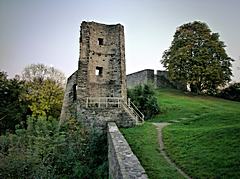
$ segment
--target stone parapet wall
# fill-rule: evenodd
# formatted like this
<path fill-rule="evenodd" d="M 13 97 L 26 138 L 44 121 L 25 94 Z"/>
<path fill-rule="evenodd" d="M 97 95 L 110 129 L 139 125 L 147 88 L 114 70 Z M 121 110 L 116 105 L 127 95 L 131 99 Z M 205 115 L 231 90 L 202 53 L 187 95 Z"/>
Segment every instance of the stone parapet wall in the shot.
<path fill-rule="evenodd" d="M 109 170 L 109 175 L 111 179 L 126 179 L 133 178 L 146 179 L 148 178 L 144 169 L 137 158 L 133 153 L 129 145 L 119 130 L 115 122 L 109 122 L 108 125 L 107 133 L 108 137 L 108 150 Z"/>

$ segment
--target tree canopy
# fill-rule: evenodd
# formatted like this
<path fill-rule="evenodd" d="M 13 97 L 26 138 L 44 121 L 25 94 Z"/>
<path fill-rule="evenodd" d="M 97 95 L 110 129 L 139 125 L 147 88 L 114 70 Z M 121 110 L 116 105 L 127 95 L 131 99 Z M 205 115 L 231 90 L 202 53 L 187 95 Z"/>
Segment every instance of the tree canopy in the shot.
<path fill-rule="evenodd" d="M 37 82 L 42 82 L 46 80 L 50 80 L 55 82 L 63 87 L 65 86 L 65 78 L 66 80 L 64 73 L 57 69 L 53 67 L 50 67 L 46 65 L 42 64 L 32 64 L 25 67 L 22 73 L 22 79 L 29 82 L 34 82 L 39 81 Z"/>
<path fill-rule="evenodd" d="M 60 114 L 63 99 L 64 91 L 62 87 L 54 81 L 50 80 L 52 79 L 48 79 L 41 82 L 37 81 L 31 82 L 27 82 L 26 84 L 27 88 L 26 93 L 22 96 L 24 97 L 26 101 L 28 101 L 29 105 L 28 105 L 31 111 L 33 116 L 46 116 L 48 119 L 48 116 L 52 116 L 56 118 L 58 118 Z"/>
<path fill-rule="evenodd" d="M 8 79 L 7 77 L 7 73 L 3 72 L 0 72 L 0 102 L 1 100 L 0 107 L 0 135 L 6 132 L 7 131 L 12 133 L 15 129 L 15 125 L 19 124 L 17 125 L 25 126 L 26 122 L 26 117 L 28 113 L 27 107 L 26 103 L 20 100 L 21 95 L 24 91 L 25 89 L 24 82 L 18 79 L 19 78 Z"/>
<path fill-rule="evenodd" d="M 231 63 L 233 60 L 227 54 L 224 48 L 226 47 L 223 42 L 219 40 L 219 33 L 212 33 L 210 29 L 206 23 L 195 21 L 191 23 L 184 24 L 177 29 L 174 35 L 172 43 L 169 49 L 164 52 L 162 58 L 161 63 L 168 69 L 169 77 L 173 80 L 178 81 L 189 84 L 191 88 L 191 91 L 199 93 L 200 92 L 206 92 L 210 93 L 214 92 L 219 86 L 223 86 L 231 80 Z"/>
<path fill-rule="evenodd" d="M 14 132 L 16 124 L 22 127 L 26 127 L 26 120 L 28 115 L 37 116 L 45 116 L 47 120 L 49 116 L 57 118 L 60 116 L 61 109 L 63 98 L 64 93 L 65 77 L 63 73 L 56 69 L 42 64 L 33 64 L 26 67 L 23 72 L 21 77 L 16 75 L 15 78 L 9 79 L 6 72 L 0 72 L 0 131 L 0 135 L 9 132 Z"/>
<path fill-rule="evenodd" d="M 43 64 L 32 64 L 23 69 L 22 77 L 25 81 L 26 88 L 26 92 L 23 96 L 24 100 L 26 100 L 31 111 L 33 116 L 45 116 L 47 117 L 52 116 L 56 118 L 60 115 L 63 98 L 64 92 L 65 78 L 64 74 L 60 71 L 52 67 L 49 67 Z"/>

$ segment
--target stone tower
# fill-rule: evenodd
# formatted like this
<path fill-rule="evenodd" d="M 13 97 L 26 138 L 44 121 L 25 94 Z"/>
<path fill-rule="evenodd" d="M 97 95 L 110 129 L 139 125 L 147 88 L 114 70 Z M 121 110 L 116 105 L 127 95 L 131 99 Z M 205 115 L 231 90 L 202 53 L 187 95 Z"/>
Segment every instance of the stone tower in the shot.
<path fill-rule="evenodd" d="M 130 127 L 138 123 L 139 120 L 143 120 L 143 115 L 138 111 L 132 107 L 130 102 L 128 102 L 127 97 L 126 79 L 125 56 L 124 28 L 121 24 L 113 25 L 107 25 L 94 22 L 87 22 L 83 21 L 81 25 L 80 36 L 80 55 L 79 59 L 78 70 L 71 75 L 68 79 L 66 87 L 63 105 L 60 118 L 62 122 L 71 118 L 75 118 L 83 123 L 86 127 L 96 127 L 104 130 L 106 127 L 106 123 L 110 121 L 115 122 L 120 126 L 125 127 Z"/>
<path fill-rule="evenodd" d="M 121 24 L 113 25 L 109 25 L 101 24 L 93 22 L 82 22 L 81 26 L 80 39 L 80 54 L 78 70 L 78 92 L 77 94 L 81 104 L 84 104 L 86 101 L 86 97 L 121 97 L 126 98 L 126 88 L 125 55 L 124 32 L 124 28 Z"/>

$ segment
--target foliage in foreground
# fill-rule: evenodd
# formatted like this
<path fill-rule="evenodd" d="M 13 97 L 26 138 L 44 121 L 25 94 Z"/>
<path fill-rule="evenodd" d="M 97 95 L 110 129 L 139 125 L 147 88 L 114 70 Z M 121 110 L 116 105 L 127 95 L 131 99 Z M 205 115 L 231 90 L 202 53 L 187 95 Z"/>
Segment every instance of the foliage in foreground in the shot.
<path fill-rule="evenodd" d="M 170 48 L 164 52 L 161 62 L 167 69 L 169 73 L 169 77 L 173 80 L 182 82 L 184 84 L 190 84 L 191 91 L 198 93 L 202 92 L 206 92 L 210 94 L 214 94 L 216 90 L 219 86 L 223 86 L 231 80 L 231 63 L 233 60 L 226 54 L 224 42 L 220 41 L 218 33 L 212 33 L 210 29 L 206 24 L 201 22 L 195 21 L 195 22 L 184 24 L 177 28 Z"/>
<path fill-rule="evenodd" d="M 135 87 L 132 89 L 128 89 L 128 96 L 131 100 L 144 115 L 146 120 L 147 119 L 148 119 L 155 115 L 159 113 L 159 107 L 157 102 L 157 98 L 155 96 L 155 90 L 152 84 L 145 84 L 143 85 L 139 85 Z"/>
<path fill-rule="evenodd" d="M 107 156 L 103 154 L 107 154 L 106 136 L 101 135 L 93 131 L 89 133 L 82 128 L 76 121 L 71 120 L 63 126 L 59 127 L 59 122 L 51 117 L 47 122 L 46 118 L 28 118 L 28 125 L 27 129 L 17 129 L 15 134 L 8 134 L 4 136 L 0 136 L 0 178 L 107 178 Z"/>

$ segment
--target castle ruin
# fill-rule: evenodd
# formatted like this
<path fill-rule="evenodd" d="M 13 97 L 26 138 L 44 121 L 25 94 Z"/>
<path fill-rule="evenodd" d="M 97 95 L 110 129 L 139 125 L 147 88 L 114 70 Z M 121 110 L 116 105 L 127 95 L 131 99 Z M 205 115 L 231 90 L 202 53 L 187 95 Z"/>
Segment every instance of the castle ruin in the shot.
<path fill-rule="evenodd" d="M 140 71 L 132 73 L 127 75 L 127 87 L 129 88 L 133 88 L 138 85 L 142 85 L 146 84 L 151 83 L 157 88 L 172 88 L 181 90 L 186 91 L 186 84 L 184 84 L 180 82 L 171 80 L 168 75 L 168 72 L 166 71 L 157 70 L 155 74 L 153 69 L 145 69 Z"/>
<path fill-rule="evenodd" d="M 60 119 L 62 122 L 69 119 L 74 118 L 80 121 L 87 127 L 93 127 L 104 130 L 106 127 L 107 122 L 116 122 L 117 125 L 123 127 L 131 127 L 142 121 L 144 117 L 141 112 L 137 110 L 135 106 L 127 99 L 125 52 L 124 33 L 124 28 L 121 24 L 113 25 L 107 25 L 94 22 L 87 22 L 83 21 L 81 25 L 80 36 L 80 54 L 78 66 L 78 70 L 76 71 L 68 78 L 65 92 L 63 105 Z"/>

